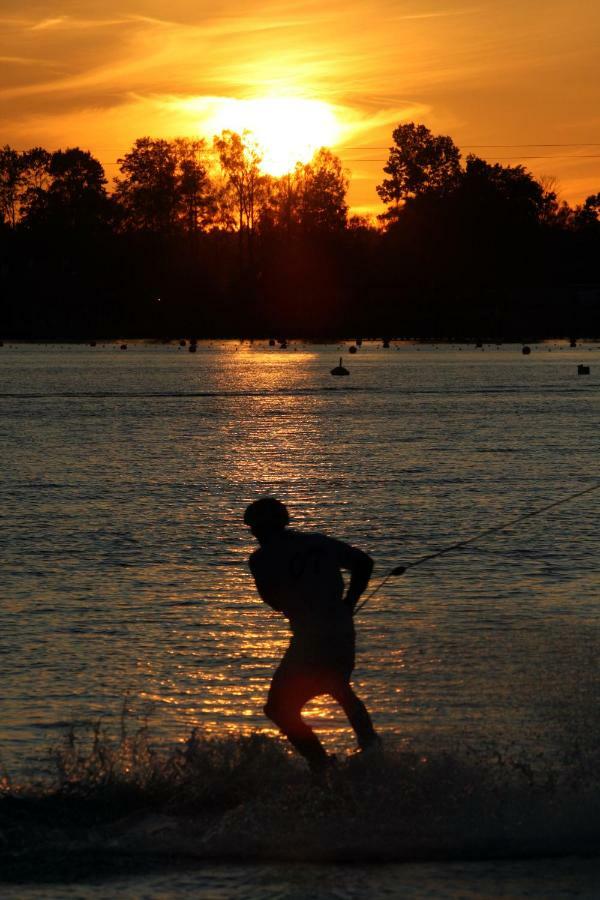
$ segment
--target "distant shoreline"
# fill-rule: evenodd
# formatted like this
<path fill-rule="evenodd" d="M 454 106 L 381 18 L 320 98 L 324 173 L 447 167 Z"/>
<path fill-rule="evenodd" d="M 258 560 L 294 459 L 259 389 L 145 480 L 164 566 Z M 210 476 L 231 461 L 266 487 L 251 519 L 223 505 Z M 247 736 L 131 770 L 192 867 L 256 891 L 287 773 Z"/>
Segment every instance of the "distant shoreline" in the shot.
<path fill-rule="evenodd" d="M 58 337 L 44 338 L 5 337 L 0 340 L 0 349 L 7 349 L 12 346 L 87 346 L 91 348 L 123 344 L 151 346 L 174 346 L 189 347 L 191 342 L 200 346 L 217 343 L 256 344 L 267 344 L 274 339 L 268 336 L 244 337 L 225 335 L 219 335 L 191 339 L 186 336 L 171 338 L 161 338 L 137 336 L 62 338 Z M 472 337 L 433 338 L 365 336 L 360 339 L 363 343 L 382 345 L 384 341 L 396 346 L 400 345 L 419 346 L 440 346 L 469 345 L 477 349 L 482 347 L 533 344 L 562 343 L 570 346 L 572 338 L 562 335 L 498 338 L 483 338 L 479 340 Z M 312 338 L 292 336 L 284 338 L 287 344 L 319 345 L 326 346 L 355 345 L 357 338 L 347 337 L 332 337 Z M 576 337 L 576 345 L 600 342 L 600 336 L 589 336 Z M 281 339 L 276 339 L 271 349 L 281 349 Z"/>

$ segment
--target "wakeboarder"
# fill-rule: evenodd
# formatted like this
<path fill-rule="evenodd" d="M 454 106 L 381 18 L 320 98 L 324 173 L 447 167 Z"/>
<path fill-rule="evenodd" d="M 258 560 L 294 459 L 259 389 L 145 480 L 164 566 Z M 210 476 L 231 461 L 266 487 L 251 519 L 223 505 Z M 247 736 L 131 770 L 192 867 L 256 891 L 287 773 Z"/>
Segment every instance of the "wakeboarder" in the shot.
<path fill-rule="evenodd" d="M 333 763 L 313 730 L 300 716 L 303 706 L 316 696 L 328 694 L 340 704 L 356 734 L 360 751 L 379 747 L 381 743 L 364 704 L 355 693 L 350 682 L 355 660 L 355 636 L 353 613 L 359 599 L 367 587 L 373 568 L 373 561 L 368 554 L 343 542 L 321 534 L 295 531 L 288 528 L 289 516 L 286 506 L 274 497 L 264 497 L 247 506 L 243 519 L 261 546 L 249 557 L 249 565 L 259 594 L 263 601 L 288 619 L 292 634 L 291 641 L 273 677 L 264 711 L 305 759 L 313 772 L 321 772 Z M 341 569 L 350 571 L 350 582 L 346 591 Z"/>

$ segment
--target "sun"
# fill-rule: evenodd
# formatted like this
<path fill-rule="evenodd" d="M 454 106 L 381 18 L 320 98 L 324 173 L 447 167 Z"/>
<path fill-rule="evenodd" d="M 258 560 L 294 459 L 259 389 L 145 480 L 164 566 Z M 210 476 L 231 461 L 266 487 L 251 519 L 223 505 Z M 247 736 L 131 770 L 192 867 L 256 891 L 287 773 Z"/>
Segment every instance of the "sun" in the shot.
<path fill-rule="evenodd" d="M 321 146 L 333 146 L 340 137 L 341 128 L 332 107 L 325 102 L 313 99 L 282 97 L 267 97 L 243 100 L 224 99 L 204 127 L 208 126 L 215 135 L 226 129 L 240 133 L 246 130 L 250 132 L 259 146 L 262 156 L 261 169 L 268 174 L 278 177 L 293 170 L 297 162 L 307 163 Z"/>

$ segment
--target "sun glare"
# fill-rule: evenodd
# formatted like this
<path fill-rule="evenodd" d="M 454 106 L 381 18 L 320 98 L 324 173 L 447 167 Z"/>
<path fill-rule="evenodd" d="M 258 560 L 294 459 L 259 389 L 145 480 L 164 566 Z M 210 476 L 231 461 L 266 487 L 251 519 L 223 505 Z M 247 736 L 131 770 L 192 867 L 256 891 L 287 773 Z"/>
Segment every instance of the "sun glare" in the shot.
<path fill-rule="evenodd" d="M 264 172 L 276 176 L 282 175 L 294 169 L 297 162 L 306 163 L 320 147 L 333 145 L 339 138 L 341 129 L 332 108 L 323 101 L 297 98 L 269 97 L 244 100 L 224 100 L 204 127 L 217 134 L 226 129 L 240 133 L 246 130 L 250 131 L 260 148 L 263 158 L 261 167 Z"/>

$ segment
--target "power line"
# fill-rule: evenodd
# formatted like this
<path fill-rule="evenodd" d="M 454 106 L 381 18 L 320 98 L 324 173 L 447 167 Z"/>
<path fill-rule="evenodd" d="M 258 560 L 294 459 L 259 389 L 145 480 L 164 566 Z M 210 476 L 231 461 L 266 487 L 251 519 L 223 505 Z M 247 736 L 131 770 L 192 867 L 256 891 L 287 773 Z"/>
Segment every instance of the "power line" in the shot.
<path fill-rule="evenodd" d="M 567 159 L 571 160 L 580 159 L 595 159 L 600 158 L 600 154 L 575 154 L 577 155 L 565 154 L 535 155 L 528 154 L 524 155 L 515 154 L 508 156 L 493 157 L 498 160 L 545 159 Z M 372 158 L 370 157 L 349 157 L 348 162 L 387 162 L 387 158 L 383 157 Z M 106 166 L 112 166 L 119 165 L 119 161 L 108 161 L 103 163 Z"/>
<path fill-rule="evenodd" d="M 478 149 L 482 148 L 497 149 L 519 148 L 556 147 L 600 147 L 600 142 L 577 142 L 575 143 L 525 143 L 503 144 L 461 144 L 462 147 L 468 149 Z M 342 146 L 338 149 L 345 150 L 364 150 L 373 151 L 394 149 L 388 146 Z"/>
<path fill-rule="evenodd" d="M 493 157 L 498 161 L 521 160 L 544 159 L 556 159 L 554 160 L 565 159 L 573 160 L 580 159 L 600 159 L 600 154 L 581 154 L 577 155 L 561 154 L 555 154 L 553 155 L 521 155 L 503 156 Z M 387 162 L 387 159 L 382 157 L 378 158 L 368 158 L 352 157 L 347 160 L 349 162 L 375 162 L 382 163 Z"/>
<path fill-rule="evenodd" d="M 588 147 L 600 147 L 600 142 L 581 142 L 555 143 L 540 142 L 536 143 L 509 143 L 487 144 L 459 144 L 460 148 L 469 149 L 503 149 L 526 148 L 558 148 L 579 147 L 583 148 Z M 351 151 L 388 151 L 394 148 L 389 145 L 382 146 L 364 146 L 366 145 L 354 146 L 338 145 L 338 150 Z M 95 145 L 94 150 L 97 152 L 122 152 L 122 148 L 118 147 L 110 146 Z M 53 152 L 58 149 L 63 148 L 55 148 L 47 152 Z"/>

